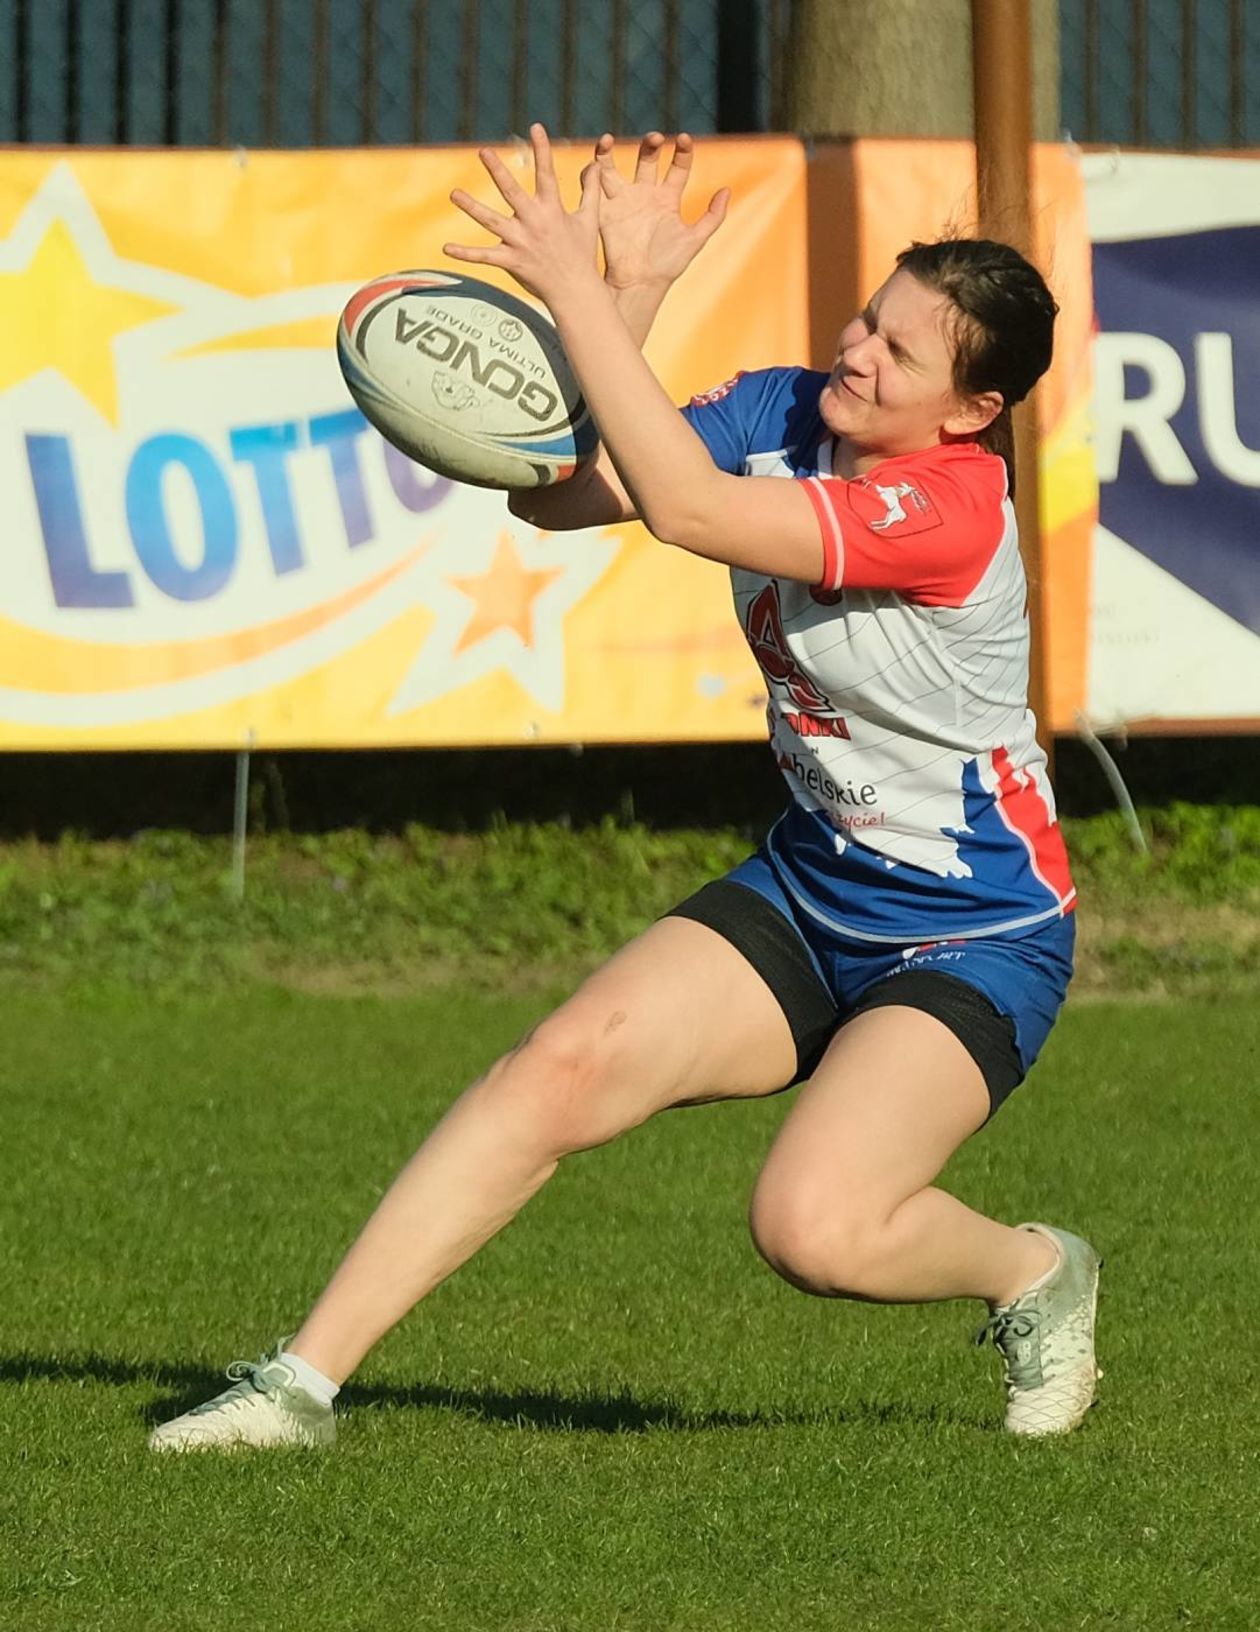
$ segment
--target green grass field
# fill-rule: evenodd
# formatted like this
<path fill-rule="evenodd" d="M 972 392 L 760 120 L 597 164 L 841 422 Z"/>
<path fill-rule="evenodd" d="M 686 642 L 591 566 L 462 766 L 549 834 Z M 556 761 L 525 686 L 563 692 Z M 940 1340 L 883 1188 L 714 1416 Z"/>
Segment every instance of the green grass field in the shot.
<path fill-rule="evenodd" d="M 1260 1012 L 1254 1002 L 1071 1006 L 1032 1080 L 957 1160 L 945 1182 L 999 1217 L 1048 1217 L 1090 1235 L 1108 1257 L 1100 1315 L 1103 1403 L 1065 1442 L 1019 1443 L 1001 1434 L 997 1356 L 968 1346 L 982 1311 L 965 1305 L 888 1309 L 812 1301 L 782 1285 L 757 1259 L 743 1223 L 750 1182 L 787 1104 L 780 1100 L 671 1113 L 613 1146 L 570 1162 L 519 1221 L 383 1343 L 350 1389 L 335 1452 L 159 1461 L 143 1448 L 148 1426 L 212 1392 L 228 1359 L 255 1354 L 295 1322 L 389 1178 L 456 1090 L 543 1009 L 541 999 L 318 997 L 263 986 L 211 995 L 7 991 L 0 1251 L 6 1290 L 0 1374 L 0 1628 L 26 1630 L 509 1629 L 513 1632 L 811 1632 L 815 1629 L 1250 1628 L 1257 1627 L 1257 1311 Z"/>

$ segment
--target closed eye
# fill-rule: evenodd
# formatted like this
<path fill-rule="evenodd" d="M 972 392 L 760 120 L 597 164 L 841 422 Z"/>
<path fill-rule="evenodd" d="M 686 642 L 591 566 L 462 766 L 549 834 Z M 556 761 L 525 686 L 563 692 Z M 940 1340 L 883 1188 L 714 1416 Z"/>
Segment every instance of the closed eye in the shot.
<path fill-rule="evenodd" d="M 900 365 L 917 366 L 913 357 L 898 340 L 884 333 L 882 337 L 887 348 L 894 361 Z M 878 335 L 878 313 L 869 305 L 861 314 L 860 320 L 871 335 Z"/>
<path fill-rule="evenodd" d="M 884 335 L 884 342 L 893 360 L 900 366 L 914 367 L 918 366 L 914 357 L 899 341 L 889 335 Z"/>

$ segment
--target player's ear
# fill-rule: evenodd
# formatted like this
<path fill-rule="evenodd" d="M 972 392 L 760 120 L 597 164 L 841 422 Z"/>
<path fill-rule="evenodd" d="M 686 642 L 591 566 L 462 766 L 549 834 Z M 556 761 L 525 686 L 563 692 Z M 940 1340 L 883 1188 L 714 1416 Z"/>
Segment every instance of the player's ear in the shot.
<path fill-rule="evenodd" d="M 942 427 L 947 434 L 962 437 L 974 436 L 980 433 L 1000 415 L 1005 405 L 1001 392 L 990 391 L 959 399 L 954 411 Z"/>

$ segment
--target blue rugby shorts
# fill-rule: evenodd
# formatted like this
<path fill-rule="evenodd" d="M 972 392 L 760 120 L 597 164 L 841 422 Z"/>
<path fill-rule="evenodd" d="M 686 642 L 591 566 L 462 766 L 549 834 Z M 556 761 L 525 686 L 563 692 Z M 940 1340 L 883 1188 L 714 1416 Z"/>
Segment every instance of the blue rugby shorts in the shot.
<path fill-rule="evenodd" d="M 1075 925 L 1071 913 L 1025 935 L 925 942 L 906 947 L 860 942 L 831 933 L 818 919 L 797 910 L 761 851 L 674 908 L 671 914 L 702 922 L 733 944 L 766 981 L 791 1025 L 798 1056 L 797 1081 L 809 1076 L 837 1029 L 861 1012 L 886 1004 L 919 1008 L 940 1020 L 963 1042 L 985 1077 L 992 1114 L 1024 1078 L 1040 1052 L 1062 1006 L 1072 974 Z"/>

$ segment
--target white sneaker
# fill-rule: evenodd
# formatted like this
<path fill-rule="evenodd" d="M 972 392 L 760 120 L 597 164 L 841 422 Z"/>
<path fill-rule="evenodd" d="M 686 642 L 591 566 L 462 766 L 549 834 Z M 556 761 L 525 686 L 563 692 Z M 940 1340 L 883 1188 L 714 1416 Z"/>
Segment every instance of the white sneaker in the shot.
<path fill-rule="evenodd" d="M 275 1355 L 264 1355 L 258 1363 L 235 1361 L 226 1370 L 234 1385 L 201 1405 L 153 1430 L 148 1441 L 150 1450 L 179 1452 L 208 1449 L 229 1450 L 241 1447 L 322 1446 L 335 1442 L 335 1422 L 332 1407 L 319 1401 L 298 1384 L 290 1367 Z"/>
<path fill-rule="evenodd" d="M 996 1307 L 976 1339 L 981 1344 L 990 1336 L 1002 1355 L 1008 1400 L 1004 1426 L 1011 1432 L 1033 1438 L 1069 1432 L 1079 1424 L 1094 1401 L 1097 1380 L 1102 1374 L 1095 1361 L 1094 1334 L 1100 1258 L 1088 1241 L 1046 1224 L 1030 1223 L 1018 1227 L 1044 1235 L 1059 1252 L 1059 1263 L 1046 1277 L 1008 1305 Z"/>

